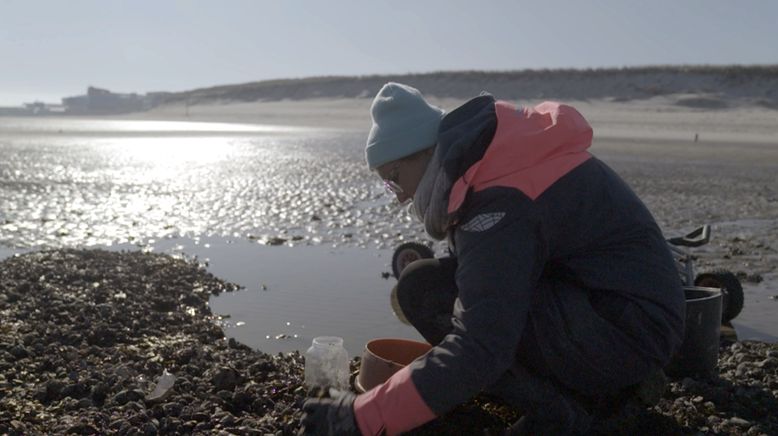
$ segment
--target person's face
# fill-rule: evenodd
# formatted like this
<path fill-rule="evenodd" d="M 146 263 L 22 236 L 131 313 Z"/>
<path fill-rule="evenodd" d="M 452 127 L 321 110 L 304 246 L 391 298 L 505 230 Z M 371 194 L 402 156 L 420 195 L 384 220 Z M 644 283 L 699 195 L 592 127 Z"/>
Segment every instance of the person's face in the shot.
<path fill-rule="evenodd" d="M 394 193 L 400 203 L 404 203 L 412 199 L 414 195 L 426 168 L 429 158 L 429 154 L 423 153 L 419 155 L 390 162 L 376 168 L 378 175 L 382 180 L 388 191 Z"/>

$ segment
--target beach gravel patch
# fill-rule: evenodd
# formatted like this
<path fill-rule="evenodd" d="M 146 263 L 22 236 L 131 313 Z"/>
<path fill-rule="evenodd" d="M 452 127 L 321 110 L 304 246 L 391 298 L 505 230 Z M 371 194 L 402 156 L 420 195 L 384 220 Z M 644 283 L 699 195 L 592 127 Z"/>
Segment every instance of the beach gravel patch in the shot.
<path fill-rule="evenodd" d="M 0 266 L 0 434 L 18 435 L 35 434 L 297 434 L 301 405 L 310 392 L 303 386 L 303 359 L 300 353 L 268 355 L 226 338 L 207 305 L 210 296 L 239 288 L 210 275 L 200 264 L 160 254 L 65 249 L 35 252 L 5 259 Z M 656 407 L 620 407 L 596 424 L 590 434 L 778 434 L 778 422 L 773 411 L 778 410 L 778 345 L 755 342 L 722 343 L 718 375 L 710 380 L 673 379 Z M 519 416 L 517 411 L 481 396 L 409 434 L 497 434 Z M 163 395 L 151 395 L 163 377 L 169 384 Z M 352 370 L 358 369 L 358 359 L 352 360 Z"/>
<path fill-rule="evenodd" d="M 57 250 L 37 252 L 10 258 L 0 263 L 0 311 L 3 321 L 0 331 L 0 434 L 106 434 L 176 434 L 229 432 L 236 434 L 288 434 L 296 431 L 300 413 L 296 405 L 305 395 L 293 391 L 302 384 L 302 359 L 299 353 L 270 356 L 224 338 L 223 330 L 214 323 L 207 301 L 211 295 L 239 288 L 212 276 L 197 264 L 168 256 L 138 252 L 121 253 L 98 250 Z M 172 389 L 161 399 L 148 399 L 164 369 L 177 376 Z"/>

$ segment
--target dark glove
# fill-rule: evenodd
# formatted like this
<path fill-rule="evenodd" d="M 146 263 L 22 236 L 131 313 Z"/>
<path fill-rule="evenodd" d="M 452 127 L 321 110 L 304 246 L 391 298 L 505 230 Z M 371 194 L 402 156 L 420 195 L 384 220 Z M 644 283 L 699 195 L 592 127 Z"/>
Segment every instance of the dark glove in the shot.
<path fill-rule="evenodd" d="M 333 398 L 314 398 L 306 400 L 303 406 L 303 415 L 301 419 L 301 423 L 303 427 L 302 435 L 342 436 L 360 436 L 361 434 L 357 426 L 353 406 L 354 401 L 356 397 L 353 393 L 347 392 Z"/>

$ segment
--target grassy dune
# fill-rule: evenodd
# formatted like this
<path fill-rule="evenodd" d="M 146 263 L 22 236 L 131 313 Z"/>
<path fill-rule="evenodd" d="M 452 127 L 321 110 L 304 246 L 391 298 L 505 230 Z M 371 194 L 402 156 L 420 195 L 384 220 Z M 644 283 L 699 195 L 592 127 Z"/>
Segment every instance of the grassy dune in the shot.
<path fill-rule="evenodd" d="M 324 98 L 371 98 L 387 81 L 398 81 L 420 88 L 428 97 L 465 99 L 486 91 L 505 98 L 520 99 L 553 99 L 576 100 L 601 99 L 613 101 L 630 101 L 662 96 L 677 96 L 677 105 L 715 109 L 734 106 L 751 105 L 778 108 L 778 65 L 761 66 L 657 66 L 622 68 L 497 71 L 445 71 L 419 74 L 315 77 L 295 79 L 270 80 L 205 88 L 171 94 L 165 103 L 186 103 L 190 104 L 319 99 Z"/>

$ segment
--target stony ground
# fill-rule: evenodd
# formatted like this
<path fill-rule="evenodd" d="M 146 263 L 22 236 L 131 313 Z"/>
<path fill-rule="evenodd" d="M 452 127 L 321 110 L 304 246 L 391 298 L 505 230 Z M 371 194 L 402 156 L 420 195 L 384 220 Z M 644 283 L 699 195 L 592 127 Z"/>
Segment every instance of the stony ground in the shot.
<path fill-rule="evenodd" d="M 0 266 L 0 434 L 224 434 L 296 434 L 300 415 L 299 406 L 308 394 L 302 386 L 303 364 L 301 354 L 267 355 L 226 339 L 221 329 L 216 326 L 207 304 L 209 295 L 237 289 L 206 272 L 200 265 L 167 256 L 137 252 L 121 253 L 96 250 L 57 250 L 31 253 L 6 259 Z M 594 428 L 592 434 L 778 434 L 778 345 L 755 342 L 722 343 L 719 365 L 720 375 L 711 380 L 674 379 L 658 405 L 650 409 L 630 408 L 614 414 Z M 476 400 L 412 433 L 419 434 L 498 434 L 517 414 L 497 404 Z M 153 390 L 165 369 L 176 377 L 173 388 L 161 395 Z"/>

